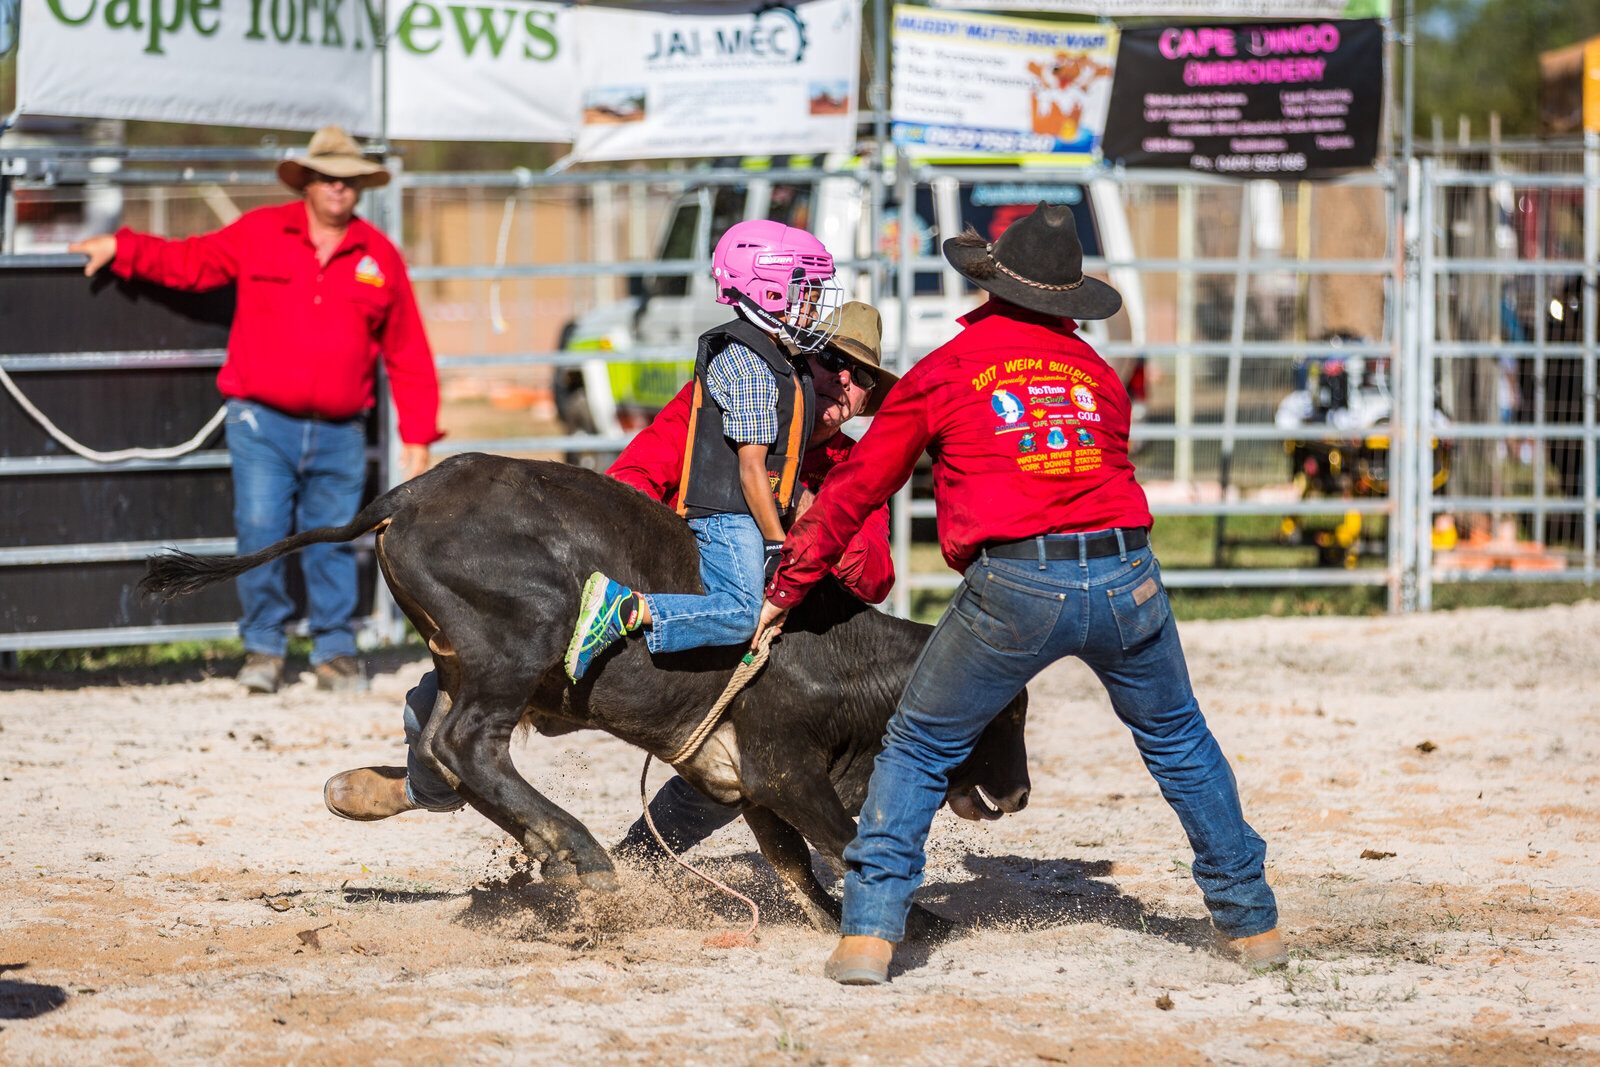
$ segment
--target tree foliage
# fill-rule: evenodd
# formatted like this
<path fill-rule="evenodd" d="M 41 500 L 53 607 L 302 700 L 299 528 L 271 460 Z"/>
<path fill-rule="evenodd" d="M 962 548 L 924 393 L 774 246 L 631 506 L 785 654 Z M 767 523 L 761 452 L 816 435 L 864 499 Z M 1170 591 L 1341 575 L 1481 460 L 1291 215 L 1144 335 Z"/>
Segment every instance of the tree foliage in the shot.
<path fill-rule="evenodd" d="M 1459 115 L 1468 116 L 1475 140 L 1487 136 L 1490 112 L 1500 114 L 1502 134 L 1510 138 L 1538 134 L 1539 53 L 1600 35 L 1600 3 L 1595 0 L 1418 0 L 1419 29 L 1416 45 L 1417 61 L 1415 131 L 1420 136 L 1430 136 L 1435 114 L 1443 120 L 1447 137 L 1454 138 Z"/>

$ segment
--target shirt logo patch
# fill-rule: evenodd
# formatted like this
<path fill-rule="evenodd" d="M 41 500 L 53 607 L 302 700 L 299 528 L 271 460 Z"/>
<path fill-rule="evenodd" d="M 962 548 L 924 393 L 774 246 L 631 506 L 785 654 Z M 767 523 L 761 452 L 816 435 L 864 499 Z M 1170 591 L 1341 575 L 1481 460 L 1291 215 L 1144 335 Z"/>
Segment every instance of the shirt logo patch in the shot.
<path fill-rule="evenodd" d="M 1081 410 L 1091 412 L 1095 411 L 1097 406 L 1094 396 L 1086 386 L 1080 384 L 1074 386 L 1071 393 L 1074 404 Z"/>
<path fill-rule="evenodd" d="M 355 272 L 355 281 L 381 288 L 385 285 L 386 279 L 374 258 L 370 255 L 365 255 L 358 263 Z"/>
<path fill-rule="evenodd" d="M 1006 425 L 1014 425 L 1020 420 L 1024 412 L 1023 406 L 1016 396 L 1002 388 L 994 391 L 991 401 L 992 408 Z"/>

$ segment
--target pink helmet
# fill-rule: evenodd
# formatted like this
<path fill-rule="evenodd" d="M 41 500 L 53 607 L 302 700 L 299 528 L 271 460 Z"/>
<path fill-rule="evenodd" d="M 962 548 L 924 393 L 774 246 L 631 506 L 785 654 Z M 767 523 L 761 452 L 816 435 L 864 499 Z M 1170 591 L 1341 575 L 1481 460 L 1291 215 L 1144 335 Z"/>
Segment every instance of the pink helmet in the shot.
<path fill-rule="evenodd" d="M 822 243 L 810 233 L 772 220 L 747 220 L 731 226 L 718 242 L 712 256 L 712 273 L 718 287 L 718 302 L 746 308 L 773 329 L 785 332 L 806 352 L 820 349 L 836 329 L 841 290 L 827 283 L 834 275 L 833 258 Z"/>

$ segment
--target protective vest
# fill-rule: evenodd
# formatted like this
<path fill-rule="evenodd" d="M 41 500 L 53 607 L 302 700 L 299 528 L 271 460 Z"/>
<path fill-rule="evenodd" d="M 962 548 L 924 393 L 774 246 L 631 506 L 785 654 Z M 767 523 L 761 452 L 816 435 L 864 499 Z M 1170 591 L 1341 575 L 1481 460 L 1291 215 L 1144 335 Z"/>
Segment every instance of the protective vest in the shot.
<path fill-rule="evenodd" d="M 815 406 L 813 385 L 807 364 L 794 365 L 776 339 L 748 322 L 735 320 L 707 331 L 699 339 L 691 407 L 677 511 L 688 519 L 723 513 L 750 514 L 740 481 L 737 444 L 723 435 L 723 413 L 704 384 L 711 361 L 731 342 L 739 342 L 764 361 L 771 370 L 778 386 L 777 418 L 778 434 L 766 457 L 768 476 L 780 517 L 787 517 L 795 504 L 799 467 L 811 432 Z"/>

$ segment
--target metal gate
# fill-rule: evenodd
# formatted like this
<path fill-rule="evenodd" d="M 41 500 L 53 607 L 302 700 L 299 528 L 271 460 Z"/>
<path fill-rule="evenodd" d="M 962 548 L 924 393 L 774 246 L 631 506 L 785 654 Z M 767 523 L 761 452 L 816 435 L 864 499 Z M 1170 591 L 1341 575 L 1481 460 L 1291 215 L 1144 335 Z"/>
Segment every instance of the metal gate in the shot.
<path fill-rule="evenodd" d="M 1600 136 L 1590 133 L 1582 151 L 1492 145 L 1440 150 L 1417 161 L 1412 177 L 1417 214 L 1408 241 L 1407 346 L 1414 388 L 1408 390 L 1405 423 L 1412 491 L 1404 502 L 1403 609 L 1430 610 L 1435 585 L 1454 581 L 1595 581 L 1596 521 L 1596 275 L 1600 249 Z M 1418 443 L 1431 434 L 1446 442 L 1456 457 L 1451 483 L 1439 492 L 1428 491 L 1425 456 Z M 1433 397 L 1449 420 L 1429 427 L 1422 400 Z M 1445 527 L 1457 547 L 1436 552 L 1436 527 Z"/>
<path fill-rule="evenodd" d="M 712 167 L 545 174 L 528 171 L 445 173 L 404 172 L 367 209 L 405 248 L 446 382 L 490 372 L 540 383 L 588 382 L 582 429 L 454 435 L 437 452 L 478 449 L 578 459 L 620 450 L 632 431 L 619 397 L 595 395 L 617 368 L 683 364 L 690 348 L 635 331 L 625 345 L 567 329 L 614 312 L 638 326 L 641 304 L 699 315 L 692 280 L 708 271 L 709 242 L 728 212 L 823 211 L 824 197 L 855 204 L 842 266 L 851 293 L 885 309 L 888 356 L 903 368 L 955 331 L 954 317 L 978 301 L 936 253 L 939 239 L 967 224 L 992 225 L 1027 202 L 1077 196 L 1094 248 L 1085 265 L 1122 289 L 1130 311 L 1093 338 L 1101 353 L 1146 384 L 1135 459 L 1158 516 L 1209 519 L 1218 533 L 1209 559 L 1163 570 L 1173 587 L 1361 585 L 1386 588 L 1391 610 L 1428 610 L 1439 582 L 1595 579 L 1595 289 L 1600 145 L 1582 151 L 1451 150 L 1329 183 L 1246 184 L 1176 172 L 920 166 L 904 161 L 884 174 L 870 160 L 732 162 Z M 152 150 L 123 150 L 111 181 L 143 192 L 137 223 L 179 234 L 212 228 L 177 202 L 281 196 L 266 173 L 229 169 L 215 149 L 161 169 Z M 896 613 L 909 613 L 913 593 L 950 589 L 958 580 L 912 547 L 933 508 L 914 483 L 895 506 Z M 1263 519 L 1302 538 L 1300 562 L 1240 565 L 1240 526 Z M 0 649 L 163 639 L 171 630 L 110 626 L 58 634 L 0 633 Z M 5 568 L 59 566 L 84 550 L 70 537 L 0 559 Z M 1545 570 L 1513 552 L 1467 567 L 1463 550 L 1487 530 L 1493 543 L 1538 545 Z M 1331 414 L 1364 389 L 1385 404 L 1383 418 L 1342 422 Z M 392 616 L 379 604 L 371 632 L 392 637 Z M 281 151 L 232 152 L 235 158 L 271 160 Z M 1305 411 L 1286 421 L 1284 406 L 1297 395 Z M 0 482 L 21 477 L 12 456 Z M 224 538 L 198 548 L 225 552 Z"/>

